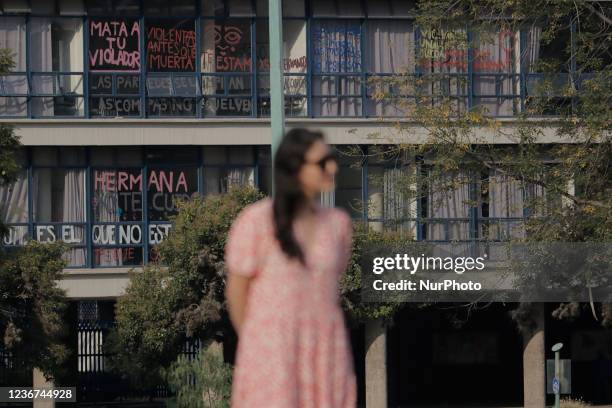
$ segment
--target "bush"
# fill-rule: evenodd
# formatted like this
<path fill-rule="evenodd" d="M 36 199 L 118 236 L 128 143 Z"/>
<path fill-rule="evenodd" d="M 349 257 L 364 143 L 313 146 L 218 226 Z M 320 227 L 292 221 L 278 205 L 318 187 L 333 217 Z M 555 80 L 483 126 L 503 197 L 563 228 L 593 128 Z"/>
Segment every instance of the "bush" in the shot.
<path fill-rule="evenodd" d="M 170 367 L 167 372 L 167 380 L 170 387 L 176 394 L 177 407 L 198 408 L 222 408 L 229 407 L 230 402 L 232 370 L 231 365 L 224 363 L 221 348 L 217 347 L 218 343 L 214 343 L 207 348 L 199 352 L 192 360 L 182 354 Z"/>

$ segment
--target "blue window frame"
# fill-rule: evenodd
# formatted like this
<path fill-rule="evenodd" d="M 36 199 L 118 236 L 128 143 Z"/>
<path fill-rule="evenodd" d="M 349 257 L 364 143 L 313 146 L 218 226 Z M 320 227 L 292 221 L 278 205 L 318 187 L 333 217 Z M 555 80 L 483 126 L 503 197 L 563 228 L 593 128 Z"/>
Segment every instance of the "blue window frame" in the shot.
<path fill-rule="evenodd" d="M 269 115 L 269 81 L 267 71 L 267 5 L 264 0 L 174 1 L 91 1 L 82 9 L 83 17 L 52 14 L 53 8 L 0 16 L 0 27 L 5 29 L 8 46 L 17 51 L 15 70 L 0 77 L 0 118 L 20 118 L 190 117 L 197 118 L 232 116 L 265 117 Z M 331 117 L 401 117 L 409 113 L 418 90 L 397 86 L 378 90 L 372 82 L 400 72 L 399 67 L 389 65 L 390 58 L 408 63 L 405 72 L 416 79 L 436 73 L 440 79 L 431 81 L 432 92 L 440 90 L 456 100 L 456 108 L 462 111 L 479 106 L 485 107 L 492 116 L 514 116 L 528 107 L 529 96 L 544 79 L 530 68 L 533 62 L 528 59 L 538 53 L 527 51 L 540 40 L 537 31 L 523 30 L 519 33 L 494 33 L 488 43 L 464 30 L 473 46 L 463 50 L 446 49 L 441 62 L 461 59 L 461 69 L 427 68 L 415 60 L 420 49 L 440 47 L 440 37 L 420 32 L 414 26 L 409 3 L 394 0 L 352 2 L 343 0 L 327 1 L 285 0 L 285 74 L 286 116 Z M 573 71 L 553 78 L 552 84 L 567 83 Z M 99 24 L 104 21 L 111 23 L 109 29 Z M 520 43 L 521 57 L 514 47 Z"/>

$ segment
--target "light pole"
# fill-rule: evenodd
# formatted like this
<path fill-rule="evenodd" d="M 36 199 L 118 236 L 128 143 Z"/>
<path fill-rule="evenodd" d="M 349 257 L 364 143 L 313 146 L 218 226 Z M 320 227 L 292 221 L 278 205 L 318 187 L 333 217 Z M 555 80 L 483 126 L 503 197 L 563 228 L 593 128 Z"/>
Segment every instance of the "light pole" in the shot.
<path fill-rule="evenodd" d="M 283 29 L 282 14 L 282 0 L 269 0 L 269 26 L 270 80 L 271 132 L 271 136 L 272 170 L 274 175 L 274 157 L 284 133 L 284 96 L 283 67 L 282 63 L 283 59 L 283 44 L 282 33 Z M 273 195 L 275 189 L 273 181 L 272 186 Z"/>
<path fill-rule="evenodd" d="M 554 408 L 560 408 L 560 393 L 561 389 L 560 378 L 560 351 L 563 346 L 563 343 L 557 343 L 552 347 L 552 351 L 555 353 L 555 357 L 554 370 L 555 372 L 552 386 L 555 397 L 555 401 Z"/>

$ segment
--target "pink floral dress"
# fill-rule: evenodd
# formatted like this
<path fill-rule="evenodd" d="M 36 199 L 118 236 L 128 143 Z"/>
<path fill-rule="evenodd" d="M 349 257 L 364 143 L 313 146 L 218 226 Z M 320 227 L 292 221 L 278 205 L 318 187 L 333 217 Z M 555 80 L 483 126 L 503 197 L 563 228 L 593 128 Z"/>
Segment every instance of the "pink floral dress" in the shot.
<path fill-rule="evenodd" d="M 248 206 L 239 214 L 229 232 L 225 257 L 227 269 L 230 273 L 251 277 L 244 321 L 238 345 L 233 379 L 231 404 L 233 408 L 354 408 L 356 404 L 356 383 L 349 339 L 339 301 L 338 282 L 347 265 L 350 254 L 352 227 L 350 217 L 343 210 L 322 208 L 318 210 L 313 243 L 309 243 L 310 253 L 305 253 L 306 267 L 285 255 L 274 235 L 272 200 L 267 198 Z"/>

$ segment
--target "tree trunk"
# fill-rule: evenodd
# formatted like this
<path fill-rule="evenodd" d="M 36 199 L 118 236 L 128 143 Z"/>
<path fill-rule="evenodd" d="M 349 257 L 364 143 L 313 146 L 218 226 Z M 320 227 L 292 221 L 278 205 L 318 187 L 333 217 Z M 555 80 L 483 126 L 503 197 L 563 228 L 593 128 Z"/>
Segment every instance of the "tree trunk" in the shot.
<path fill-rule="evenodd" d="M 386 328 L 381 319 L 377 319 L 366 322 L 365 327 L 365 333 L 366 355 L 365 360 L 366 394 L 366 408 L 387 408 L 387 375 L 386 352 Z"/>
<path fill-rule="evenodd" d="M 545 354 L 545 317 L 544 304 L 533 304 L 532 316 L 535 323 L 535 326 L 531 332 L 523 334 L 523 362 L 524 408 L 541 408 L 546 406 L 546 394 L 545 371 L 546 367 Z"/>
<path fill-rule="evenodd" d="M 32 387 L 40 389 L 41 388 L 50 388 L 54 387 L 53 381 L 48 381 L 41 370 L 37 368 L 33 368 L 33 383 Z M 33 408 L 55 408 L 55 401 L 51 399 L 38 399 L 33 401 Z"/>

